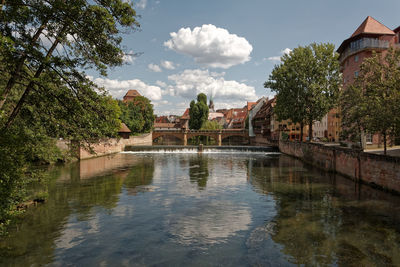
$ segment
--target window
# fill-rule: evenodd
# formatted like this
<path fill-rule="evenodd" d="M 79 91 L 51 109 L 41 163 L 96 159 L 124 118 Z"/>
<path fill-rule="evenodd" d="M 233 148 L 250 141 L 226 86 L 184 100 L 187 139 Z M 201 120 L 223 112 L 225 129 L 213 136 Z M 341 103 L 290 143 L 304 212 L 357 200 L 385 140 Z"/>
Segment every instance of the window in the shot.
<path fill-rule="evenodd" d="M 359 56 L 357 55 L 355 55 L 354 60 L 356 62 L 358 62 L 359 58 Z"/>
<path fill-rule="evenodd" d="M 356 79 L 359 75 L 359 72 L 357 71 L 356 72 L 355 70 L 354 75 Z"/>

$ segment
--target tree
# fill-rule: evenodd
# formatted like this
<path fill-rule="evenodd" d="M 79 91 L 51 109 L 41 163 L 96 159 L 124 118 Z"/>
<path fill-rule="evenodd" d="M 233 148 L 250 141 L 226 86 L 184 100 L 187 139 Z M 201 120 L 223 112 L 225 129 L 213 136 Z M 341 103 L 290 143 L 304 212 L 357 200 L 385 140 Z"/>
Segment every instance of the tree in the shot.
<path fill-rule="evenodd" d="M 343 90 L 341 97 L 341 105 L 344 105 L 342 122 L 344 128 L 348 134 L 347 138 L 358 134 L 359 136 L 363 132 L 382 134 L 384 143 L 384 154 L 386 154 L 388 137 L 393 137 L 399 133 L 400 95 L 400 51 L 392 48 L 385 54 L 380 54 L 374 53 L 371 57 L 364 60 L 360 68 L 360 74 L 352 85 Z"/>
<path fill-rule="evenodd" d="M 145 97 L 141 96 L 136 96 L 133 102 L 125 103 L 121 101 L 118 102 L 122 113 L 120 118 L 128 127 L 132 132 L 132 134 L 150 132 L 153 127 L 155 116 L 154 117 L 153 107 L 149 99 Z"/>
<path fill-rule="evenodd" d="M 201 93 L 197 95 L 197 104 L 193 99 L 190 104 L 189 116 L 190 114 L 189 124 L 189 128 L 197 130 L 201 128 L 204 123 L 208 120 L 209 109 L 207 105 L 207 97 L 205 94 Z"/>
<path fill-rule="evenodd" d="M 120 46 L 121 42 L 120 32 L 122 28 L 135 29 L 140 26 L 135 19 L 136 15 L 134 10 L 129 3 L 121 0 L 98 0 L 92 1 L 76 0 L 72 1 L 54 0 L 41 1 L 27 0 L 15 0 L 13 1 L 5 1 L 1 11 L 0 38 L 0 43 L 2 55 L 1 60 L 7 81 L 0 89 L 0 110 L 4 121 L 3 130 L 9 128 L 27 101 L 28 96 L 39 87 L 46 87 L 46 80 L 57 77 L 63 81 L 69 90 L 77 92 L 90 81 L 81 70 L 94 67 L 105 76 L 107 67 L 122 65 L 124 54 Z M 21 85 L 18 90 L 16 85 Z"/>
<path fill-rule="evenodd" d="M 264 82 L 264 87 L 268 88 L 277 93 L 277 99 L 274 111 L 280 121 L 289 119 L 294 123 L 299 123 L 301 130 L 300 140 L 303 140 L 303 129 L 304 125 L 309 125 L 309 140 L 311 140 L 313 122 L 321 120 L 336 103 L 338 95 L 340 83 L 340 77 L 338 57 L 333 44 L 318 44 L 314 43 L 304 47 L 300 46 L 296 48 L 291 52 L 281 57 L 281 63 L 275 67 L 269 77 L 268 81 Z"/>
<path fill-rule="evenodd" d="M 25 185 L 34 177 L 31 167 L 32 163 L 49 163 L 63 157 L 55 145 L 55 138 L 63 138 L 71 140 L 93 142 L 104 136 L 115 136 L 120 126 L 119 114 L 120 110 L 116 101 L 112 99 L 104 89 L 97 87 L 83 71 L 92 67 L 105 76 L 108 67 L 121 65 L 125 56 L 121 44 L 121 31 L 134 30 L 139 27 L 134 10 L 130 4 L 120 0 L 67 0 L 15 0 L 2 2 L 0 10 L 0 171 L 0 228 L 8 222 L 16 204 L 24 198 Z"/>

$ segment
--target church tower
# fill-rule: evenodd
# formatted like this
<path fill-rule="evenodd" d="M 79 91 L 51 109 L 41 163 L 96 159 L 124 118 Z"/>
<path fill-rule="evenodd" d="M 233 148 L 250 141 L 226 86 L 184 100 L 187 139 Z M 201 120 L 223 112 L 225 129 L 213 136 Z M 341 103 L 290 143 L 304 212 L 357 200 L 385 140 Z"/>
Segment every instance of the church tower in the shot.
<path fill-rule="evenodd" d="M 209 112 L 215 112 L 214 105 L 212 97 L 210 97 L 209 110 Z"/>

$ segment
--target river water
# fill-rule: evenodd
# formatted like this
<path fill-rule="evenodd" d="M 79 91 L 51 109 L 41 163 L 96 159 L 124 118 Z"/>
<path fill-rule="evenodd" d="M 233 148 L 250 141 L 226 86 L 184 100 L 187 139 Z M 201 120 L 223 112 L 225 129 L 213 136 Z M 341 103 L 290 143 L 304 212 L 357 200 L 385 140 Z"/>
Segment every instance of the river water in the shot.
<path fill-rule="evenodd" d="M 10 235 L 0 240 L 0 265 L 5 266 L 255 266 L 400 266 L 400 198 L 362 185 L 357 185 L 343 177 L 318 170 L 290 157 L 276 153 L 232 151 L 211 151 L 201 154 L 191 151 L 155 151 L 133 151 L 52 168 L 47 171 L 53 177 L 47 186 L 49 198 L 46 203 L 29 209 L 23 221 L 10 231 Z"/>

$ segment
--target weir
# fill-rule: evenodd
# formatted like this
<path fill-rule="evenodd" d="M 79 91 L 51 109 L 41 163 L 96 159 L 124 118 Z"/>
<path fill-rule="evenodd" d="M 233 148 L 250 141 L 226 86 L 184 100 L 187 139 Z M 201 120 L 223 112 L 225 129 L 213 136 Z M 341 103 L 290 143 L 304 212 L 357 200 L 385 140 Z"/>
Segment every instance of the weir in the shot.
<path fill-rule="evenodd" d="M 228 153 L 233 154 L 244 153 L 242 154 L 251 153 L 263 153 L 261 154 L 270 153 L 279 153 L 279 149 L 275 147 L 267 147 L 245 146 L 203 146 L 200 150 L 198 146 L 127 146 L 122 153 L 138 153 L 136 154 L 145 153 L 198 153 L 210 154 L 215 153 Z"/>

